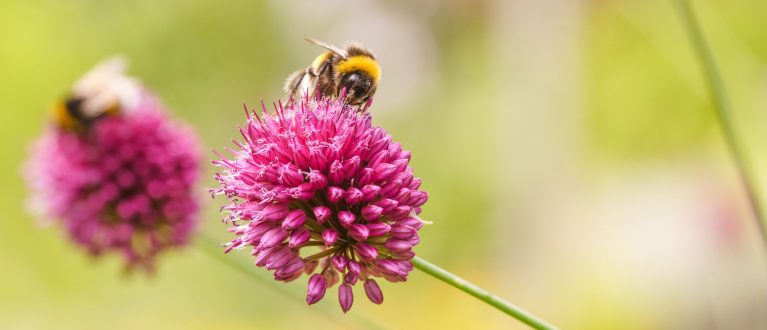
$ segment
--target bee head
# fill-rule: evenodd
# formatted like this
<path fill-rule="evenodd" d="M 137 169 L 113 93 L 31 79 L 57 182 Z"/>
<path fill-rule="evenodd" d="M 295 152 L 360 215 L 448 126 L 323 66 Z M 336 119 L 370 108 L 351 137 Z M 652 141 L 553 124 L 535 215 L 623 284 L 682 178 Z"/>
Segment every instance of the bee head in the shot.
<path fill-rule="evenodd" d="M 362 55 L 354 55 L 340 61 L 336 67 L 336 71 L 338 75 L 338 90 L 346 89 L 346 93 L 345 103 L 353 105 L 360 105 L 367 101 L 367 99 L 375 93 L 380 75 L 380 67 L 374 58 L 371 55 L 366 54 Z"/>
<path fill-rule="evenodd" d="M 345 100 L 347 104 L 356 105 L 360 105 L 365 102 L 370 95 L 374 92 L 374 88 L 373 81 L 371 77 L 361 72 L 352 72 L 342 75 L 339 88 L 346 90 L 346 98 Z"/>

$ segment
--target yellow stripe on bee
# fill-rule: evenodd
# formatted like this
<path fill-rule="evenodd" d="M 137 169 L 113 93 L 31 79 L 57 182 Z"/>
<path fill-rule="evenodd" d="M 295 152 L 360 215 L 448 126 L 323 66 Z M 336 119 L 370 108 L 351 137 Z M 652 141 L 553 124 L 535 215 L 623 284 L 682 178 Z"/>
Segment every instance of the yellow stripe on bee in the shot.
<path fill-rule="evenodd" d="M 331 55 L 330 51 L 323 53 L 315 58 L 316 59 L 312 62 L 311 66 L 315 73 L 319 70 L 321 65 L 327 60 L 329 59 Z"/>
<path fill-rule="evenodd" d="M 377 62 L 373 58 L 363 55 L 356 55 L 342 61 L 338 64 L 336 69 L 338 73 L 346 73 L 356 71 L 362 71 L 371 77 L 377 82 L 380 76 L 380 68 Z"/>
<path fill-rule="evenodd" d="M 52 115 L 54 123 L 58 126 L 65 129 L 71 130 L 76 129 L 79 125 L 77 119 L 72 116 L 67 109 L 65 104 L 62 101 L 54 106 Z"/>

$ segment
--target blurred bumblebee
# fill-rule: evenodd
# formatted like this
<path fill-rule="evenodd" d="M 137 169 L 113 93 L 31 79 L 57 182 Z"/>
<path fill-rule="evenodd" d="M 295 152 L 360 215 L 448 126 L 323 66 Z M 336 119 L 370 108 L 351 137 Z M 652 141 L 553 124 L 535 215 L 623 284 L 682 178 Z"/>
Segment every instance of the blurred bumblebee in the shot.
<path fill-rule="evenodd" d="M 352 44 L 343 49 L 317 40 L 306 38 L 307 41 L 328 50 L 314 59 L 311 65 L 305 69 L 297 71 L 289 76 L 284 87 L 285 92 L 289 98 L 304 97 L 304 96 L 338 98 L 342 91 L 346 91 L 344 103 L 361 108 L 366 105 L 376 91 L 380 77 L 380 66 L 371 52 L 360 45 Z"/>
<path fill-rule="evenodd" d="M 53 121 L 55 125 L 65 130 L 80 132 L 87 129 L 94 121 L 102 117 L 118 115 L 126 109 L 133 109 L 141 96 L 141 89 L 137 81 L 124 75 L 126 67 L 126 61 L 120 57 L 115 57 L 98 64 L 75 83 L 68 95 L 53 107 Z"/>

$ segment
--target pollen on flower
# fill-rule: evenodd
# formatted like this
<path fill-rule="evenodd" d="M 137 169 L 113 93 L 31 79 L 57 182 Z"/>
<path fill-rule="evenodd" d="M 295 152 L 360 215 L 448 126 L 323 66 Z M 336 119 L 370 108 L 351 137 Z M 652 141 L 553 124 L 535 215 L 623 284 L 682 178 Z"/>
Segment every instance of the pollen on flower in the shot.
<path fill-rule="evenodd" d="M 128 271 L 137 268 L 152 271 L 157 254 L 169 248 L 182 246 L 187 243 L 197 224 L 198 199 L 194 190 L 199 174 L 199 150 L 195 133 L 170 121 L 159 103 L 147 91 L 142 91 L 133 107 L 114 116 L 106 116 L 93 122 L 86 132 L 76 132 L 51 125 L 35 143 L 25 169 L 25 173 L 32 192 L 30 206 L 47 217 L 55 218 L 64 228 L 72 240 L 94 256 L 115 251 L 124 257 Z"/>
<path fill-rule="evenodd" d="M 314 304 L 323 298 L 327 289 L 340 281 L 338 296 L 343 311 L 347 312 L 353 304 L 352 286 L 361 281 L 369 299 L 376 304 L 383 303 L 383 294 L 374 278 L 383 278 L 392 282 L 404 282 L 412 269 L 413 247 L 420 242 L 418 231 L 424 224 L 418 215 L 428 198 L 427 192 L 420 190 L 421 180 L 413 177 L 413 169 L 408 165 L 411 156 L 381 128 L 372 126 L 370 113 L 360 113 L 338 101 L 326 100 L 293 102 L 277 107 L 275 113 L 249 114 L 246 125 L 240 131 L 244 141 L 238 142 L 231 158 L 222 157 L 212 162 L 223 169 L 215 178 L 221 185 L 212 192 L 227 196 L 231 203 L 222 208 L 227 214 L 225 221 L 234 225 L 229 230 L 237 236 L 228 244 L 228 250 L 250 246 L 256 259 L 255 264 L 273 271 L 275 280 L 288 282 L 297 279 L 304 273 L 308 274 L 307 304 Z"/>

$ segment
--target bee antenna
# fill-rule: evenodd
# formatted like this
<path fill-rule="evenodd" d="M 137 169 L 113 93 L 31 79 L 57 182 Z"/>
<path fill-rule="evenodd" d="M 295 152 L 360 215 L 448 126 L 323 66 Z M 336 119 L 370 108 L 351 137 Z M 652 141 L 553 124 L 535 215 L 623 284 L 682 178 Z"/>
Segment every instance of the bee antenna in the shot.
<path fill-rule="evenodd" d="M 334 53 L 335 53 L 345 59 L 349 57 L 348 52 L 340 48 L 325 42 L 310 38 L 305 38 L 306 41 L 326 49 Z"/>

